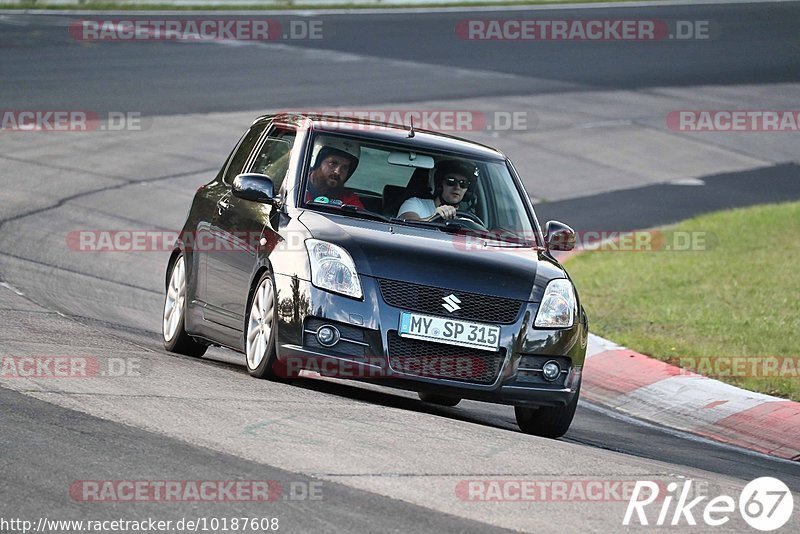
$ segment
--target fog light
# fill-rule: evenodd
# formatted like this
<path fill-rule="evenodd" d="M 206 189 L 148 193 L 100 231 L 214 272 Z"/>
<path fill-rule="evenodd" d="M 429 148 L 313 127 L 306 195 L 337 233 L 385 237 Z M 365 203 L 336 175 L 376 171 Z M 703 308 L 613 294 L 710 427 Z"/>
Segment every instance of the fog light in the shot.
<path fill-rule="evenodd" d="M 333 326 L 329 325 L 324 325 L 318 329 L 316 334 L 317 340 L 322 346 L 329 347 L 336 345 L 340 339 L 340 334 L 337 328 Z"/>
<path fill-rule="evenodd" d="M 546 380 L 551 381 L 555 381 L 559 376 L 561 372 L 560 367 L 557 362 L 551 360 L 544 364 L 542 371 L 543 376 Z"/>

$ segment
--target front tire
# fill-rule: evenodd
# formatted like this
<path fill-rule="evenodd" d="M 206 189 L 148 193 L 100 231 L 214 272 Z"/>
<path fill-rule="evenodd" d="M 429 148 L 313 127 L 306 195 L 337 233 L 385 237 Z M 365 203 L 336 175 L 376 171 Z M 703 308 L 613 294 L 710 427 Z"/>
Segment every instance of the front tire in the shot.
<path fill-rule="evenodd" d="M 187 333 L 185 329 L 186 303 L 186 269 L 184 255 L 180 254 L 170 268 L 169 280 L 166 292 L 162 319 L 162 333 L 165 349 L 171 352 L 197 357 L 203 356 L 208 346 L 198 342 Z"/>
<path fill-rule="evenodd" d="M 580 390 L 580 385 L 573 399 L 568 405 L 559 407 L 542 406 L 537 408 L 515 406 L 515 413 L 518 426 L 524 433 L 549 438 L 557 438 L 563 436 L 568 430 L 574 417 L 578 402 Z"/>
<path fill-rule="evenodd" d="M 276 337 L 275 300 L 274 284 L 270 272 L 266 271 L 261 277 L 255 287 L 250 303 L 250 309 L 245 330 L 245 350 L 247 369 L 250 375 L 257 378 L 275 381 L 286 381 L 292 378 L 288 373 L 286 366 L 277 359 Z"/>
<path fill-rule="evenodd" d="M 434 404 L 447 407 L 453 407 L 457 405 L 462 400 L 459 398 L 451 397 L 430 393 L 423 392 L 419 392 L 418 394 L 421 401 L 428 403 Z"/>

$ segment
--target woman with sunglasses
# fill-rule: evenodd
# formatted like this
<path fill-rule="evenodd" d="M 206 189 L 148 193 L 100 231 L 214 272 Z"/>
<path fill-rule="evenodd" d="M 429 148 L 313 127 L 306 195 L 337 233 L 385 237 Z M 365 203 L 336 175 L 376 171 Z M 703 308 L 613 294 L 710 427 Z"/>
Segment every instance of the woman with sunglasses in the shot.
<path fill-rule="evenodd" d="M 409 220 L 424 220 L 428 221 L 438 216 L 446 220 L 454 219 L 460 203 L 471 185 L 471 181 L 475 176 L 475 167 L 463 161 L 451 160 L 444 160 L 438 164 L 434 177 L 434 194 L 432 199 L 428 198 L 411 197 L 404 202 L 398 211 L 398 218 Z"/>

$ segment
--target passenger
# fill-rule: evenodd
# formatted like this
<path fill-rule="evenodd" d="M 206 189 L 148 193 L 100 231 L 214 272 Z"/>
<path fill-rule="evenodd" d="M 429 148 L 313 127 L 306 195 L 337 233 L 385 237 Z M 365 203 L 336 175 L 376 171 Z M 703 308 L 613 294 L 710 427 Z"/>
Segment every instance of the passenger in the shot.
<path fill-rule="evenodd" d="M 305 201 L 339 205 L 349 205 L 363 209 L 364 207 L 357 195 L 351 191 L 345 189 L 344 185 L 354 172 L 359 162 L 360 154 L 360 148 L 358 144 L 350 140 L 334 138 L 328 138 L 315 146 L 312 156 L 312 164 L 306 189 Z"/>
<path fill-rule="evenodd" d="M 471 185 L 475 175 L 475 167 L 465 162 L 454 160 L 443 160 L 437 167 L 434 177 L 434 198 L 430 199 L 415 197 L 407 199 L 400 207 L 398 211 L 398 217 L 402 219 L 430 221 L 438 216 L 446 220 L 454 219 L 460 203 Z"/>

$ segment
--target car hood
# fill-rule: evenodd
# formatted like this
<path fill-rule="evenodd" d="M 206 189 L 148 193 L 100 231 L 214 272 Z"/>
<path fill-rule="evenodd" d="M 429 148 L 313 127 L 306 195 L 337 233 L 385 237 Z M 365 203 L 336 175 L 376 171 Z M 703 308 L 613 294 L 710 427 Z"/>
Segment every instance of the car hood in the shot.
<path fill-rule="evenodd" d="M 539 301 L 548 282 L 554 278 L 565 278 L 566 274 L 558 263 L 535 248 L 511 246 L 486 246 L 478 238 L 441 232 L 437 230 L 354 218 L 342 215 L 305 211 L 299 219 L 314 237 L 345 247 L 353 259 L 360 275 L 415 283 L 429 286 L 527 301 Z"/>

